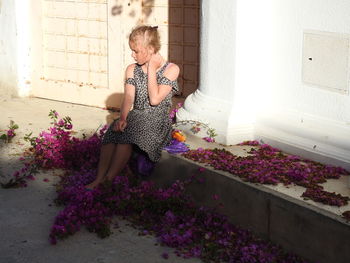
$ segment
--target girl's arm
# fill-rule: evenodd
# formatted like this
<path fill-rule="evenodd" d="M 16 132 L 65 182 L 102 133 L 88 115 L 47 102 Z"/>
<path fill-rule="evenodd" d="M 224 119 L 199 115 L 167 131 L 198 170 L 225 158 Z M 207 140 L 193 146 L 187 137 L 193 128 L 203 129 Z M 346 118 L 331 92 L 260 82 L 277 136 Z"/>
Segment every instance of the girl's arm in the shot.
<path fill-rule="evenodd" d="M 149 62 L 147 71 L 148 73 L 148 90 L 149 100 L 151 105 L 154 106 L 158 105 L 169 93 L 171 91 L 172 87 L 168 85 L 158 85 L 157 82 L 156 75 L 156 71 L 161 65 L 163 59 L 162 58 L 159 54 L 154 54 Z M 172 64 L 168 65 L 164 73 L 164 76 L 168 78 L 168 79 L 172 81 L 176 80 L 179 74 L 179 68 L 176 64 L 170 63 Z"/>
<path fill-rule="evenodd" d="M 126 83 L 124 87 L 124 96 L 121 108 L 121 113 L 119 121 L 116 124 L 115 130 L 118 131 L 124 131 L 127 125 L 127 117 L 130 110 L 134 102 L 135 96 L 135 86 Z M 135 64 L 134 64 L 127 66 L 126 73 L 126 79 L 135 77 L 133 75 Z"/>

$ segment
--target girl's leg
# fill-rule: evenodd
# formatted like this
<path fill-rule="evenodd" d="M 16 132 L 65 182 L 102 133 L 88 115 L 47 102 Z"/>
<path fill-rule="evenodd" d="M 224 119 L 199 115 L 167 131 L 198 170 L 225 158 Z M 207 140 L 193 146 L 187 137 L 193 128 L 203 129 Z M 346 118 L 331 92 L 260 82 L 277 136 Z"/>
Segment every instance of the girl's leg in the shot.
<path fill-rule="evenodd" d="M 110 167 L 106 175 L 106 179 L 112 181 L 113 181 L 114 177 L 120 174 L 120 173 L 124 168 L 129 160 L 132 153 L 132 145 L 130 144 L 118 144 L 114 152 Z"/>
<path fill-rule="evenodd" d="M 94 188 L 103 181 L 106 174 L 111 164 L 111 161 L 114 154 L 116 150 L 116 144 L 110 143 L 111 144 L 106 144 L 101 146 L 101 150 L 100 155 L 96 179 L 91 183 L 85 186 L 87 187 L 85 188 L 92 189 Z"/>

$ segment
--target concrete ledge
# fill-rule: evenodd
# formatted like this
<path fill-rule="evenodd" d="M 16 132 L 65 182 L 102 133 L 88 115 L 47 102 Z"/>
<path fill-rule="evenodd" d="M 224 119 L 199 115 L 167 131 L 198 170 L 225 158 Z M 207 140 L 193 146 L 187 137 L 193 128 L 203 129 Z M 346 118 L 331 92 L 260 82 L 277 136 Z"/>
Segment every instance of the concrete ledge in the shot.
<path fill-rule="evenodd" d="M 261 135 L 255 135 L 255 139 L 261 142 L 266 143 L 281 150 L 290 154 L 297 155 L 307 159 L 316 161 L 321 163 L 330 165 L 343 167 L 345 169 L 350 170 L 350 162 L 346 162 L 339 159 L 333 157 L 320 154 L 321 153 L 314 152 L 310 149 L 304 149 L 299 145 L 295 145 L 289 141 L 283 140 L 279 138 L 272 138 L 271 134 L 269 137 Z M 350 189 L 350 176 L 349 178 L 348 186 Z"/>
<path fill-rule="evenodd" d="M 331 119 L 327 119 L 301 112 L 284 110 L 277 113 L 271 113 L 258 117 L 255 127 L 255 139 L 262 140 L 267 143 L 284 151 L 295 154 L 324 163 L 341 166 L 350 170 L 350 140 L 349 142 L 350 127 L 345 122 L 335 121 Z"/>
<path fill-rule="evenodd" d="M 190 194 L 198 204 L 213 207 L 219 203 L 213 200 L 212 195 L 217 194 L 224 207 L 217 210 L 229 217 L 232 223 L 252 231 L 256 234 L 273 242 L 282 245 L 285 249 L 296 253 L 315 262 L 326 263 L 350 263 L 350 224 L 339 216 L 271 189 L 264 186 L 244 182 L 237 177 L 226 172 L 214 170 L 177 155 L 171 155 L 164 152 L 161 160 L 157 165 L 154 172 L 150 178 L 159 186 L 166 186 L 171 184 L 176 180 L 183 180 L 192 175 L 197 174 L 204 179 L 203 183 L 195 182 L 189 186 L 188 190 Z M 206 167 L 204 172 L 199 173 L 198 168 Z"/>

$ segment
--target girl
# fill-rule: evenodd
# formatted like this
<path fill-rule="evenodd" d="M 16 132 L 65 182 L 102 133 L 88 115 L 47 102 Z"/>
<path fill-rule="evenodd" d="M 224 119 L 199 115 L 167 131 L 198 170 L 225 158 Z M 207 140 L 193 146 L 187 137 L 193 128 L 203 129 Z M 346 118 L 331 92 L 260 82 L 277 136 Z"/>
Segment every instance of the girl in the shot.
<path fill-rule="evenodd" d="M 124 99 L 122 105 L 120 118 L 114 121 L 109 128 L 103 138 L 96 180 L 85 187 L 88 189 L 93 189 L 105 180 L 113 181 L 114 177 L 118 175 L 126 165 L 132 153 L 134 147 L 146 153 L 151 161 L 156 162 L 160 159 L 161 151 L 171 140 L 171 124 L 168 116 L 171 105 L 171 96 L 178 91 L 177 79 L 179 74 L 179 67 L 175 64 L 167 62 L 158 52 L 160 49 L 160 39 L 157 27 L 143 26 L 139 26 L 132 31 L 129 37 L 129 45 L 132 52 L 132 56 L 136 62 L 128 66 L 126 70 L 126 78 L 124 92 Z"/>

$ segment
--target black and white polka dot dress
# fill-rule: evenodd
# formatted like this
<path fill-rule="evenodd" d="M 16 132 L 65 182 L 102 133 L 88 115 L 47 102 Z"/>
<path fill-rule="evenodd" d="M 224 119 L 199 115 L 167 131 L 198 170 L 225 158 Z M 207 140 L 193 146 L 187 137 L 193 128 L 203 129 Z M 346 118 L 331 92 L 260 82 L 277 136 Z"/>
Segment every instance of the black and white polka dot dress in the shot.
<path fill-rule="evenodd" d="M 126 80 L 127 83 L 135 86 L 135 98 L 133 108 L 129 113 L 127 117 L 127 126 L 123 132 L 117 132 L 113 130 L 114 125 L 117 120 L 113 122 L 106 132 L 102 141 L 103 144 L 114 143 L 131 144 L 136 145 L 140 149 L 146 153 L 151 161 L 156 162 L 160 159 L 162 149 L 171 141 L 171 123 L 169 117 L 169 111 L 171 107 L 171 97 L 179 90 L 177 81 L 171 81 L 163 75 L 165 69 L 170 62 L 166 62 L 156 74 L 157 78 L 157 83 L 160 85 L 170 85 L 173 89 L 158 106 L 151 106 L 149 101 L 148 92 L 148 76 L 145 74 L 140 66 L 136 64 L 134 71 L 134 77 Z"/>

